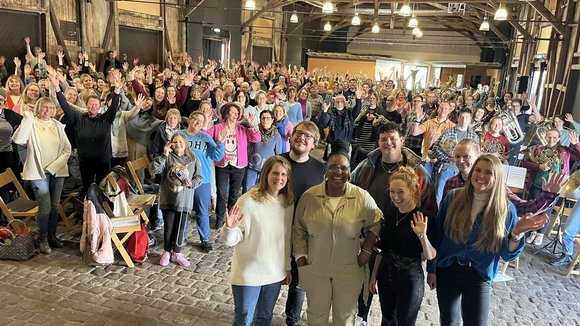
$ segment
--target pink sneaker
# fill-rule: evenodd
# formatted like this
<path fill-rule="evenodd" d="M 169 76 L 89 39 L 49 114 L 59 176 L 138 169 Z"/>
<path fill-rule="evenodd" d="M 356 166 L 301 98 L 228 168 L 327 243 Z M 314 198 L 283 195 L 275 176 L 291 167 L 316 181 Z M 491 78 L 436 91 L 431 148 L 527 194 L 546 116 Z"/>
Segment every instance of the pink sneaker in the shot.
<path fill-rule="evenodd" d="M 162 255 L 159 262 L 160 265 L 165 267 L 166 266 L 168 265 L 170 261 L 170 257 L 171 253 L 167 251 L 165 251 Z"/>
<path fill-rule="evenodd" d="M 171 259 L 174 262 L 184 267 L 186 267 L 190 266 L 190 262 L 180 253 L 173 253 Z"/>

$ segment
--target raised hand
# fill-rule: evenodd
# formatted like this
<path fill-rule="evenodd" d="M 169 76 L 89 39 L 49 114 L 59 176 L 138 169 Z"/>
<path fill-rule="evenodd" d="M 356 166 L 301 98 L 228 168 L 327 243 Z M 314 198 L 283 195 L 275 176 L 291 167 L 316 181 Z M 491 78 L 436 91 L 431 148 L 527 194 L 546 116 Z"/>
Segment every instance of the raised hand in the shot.
<path fill-rule="evenodd" d="M 135 101 L 135 106 L 139 108 L 140 109 L 142 109 L 145 98 L 145 95 L 140 93 L 139 93 L 136 100 Z"/>
<path fill-rule="evenodd" d="M 228 133 L 226 129 L 224 129 L 217 135 L 217 139 L 216 140 L 218 144 L 223 144 L 225 141 L 227 137 L 227 133 Z"/>
<path fill-rule="evenodd" d="M 139 58 L 134 58 L 133 61 L 133 66 L 137 66 L 139 63 Z"/>
<path fill-rule="evenodd" d="M 235 228 L 239 226 L 244 217 L 239 208 L 236 204 L 235 206 L 232 207 L 231 211 L 226 210 L 226 219 L 225 223 L 228 228 Z"/>
<path fill-rule="evenodd" d="M 360 85 L 358 85 L 356 90 L 355 93 L 357 99 L 361 99 L 364 92 L 364 91 Z"/>
<path fill-rule="evenodd" d="M 410 222 L 412 230 L 418 235 L 425 234 L 427 230 L 428 217 L 423 215 L 423 213 L 418 211 L 418 212 L 413 213 L 413 218 Z"/>
<path fill-rule="evenodd" d="M 547 182 L 546 179 L 542 178 L 542 189 L 545 191 L 555 193 L 559 193 L 560 191 L 564 186 L 568 180 L 568 178 L 564 172 L 559 172 L 561 173 L 552 173 L 549 177 Z"/>
<path fill-rule="evenodd" d="M 26 36 L 25 38 L 24 36 L 24 41 L 28 44 L 30 44 L 31 40 L 30 41 L 30 37 Z"/>
<path fill-rule="evenodd" d="M 251 113 L 247 116 L 246 120 L 247 120 L 250 127 L 250 128 L 254 128 L 256 125 L 255 120 L 256 122 L 255 116 L 256 118 L 256 115 Z"/>
<path fill-rule="evenodd" d="M 16 67 L 20 68 L 21 64 L 21 60 L 17 57 L 16 56 L 13 60 L 13 61 L 16 66 Z"/>
<path fill-rule="evenodd" d="M 571 130 L 569 134 L 570 142 L 572 145 L 576 145 L 579 141 L 579 137 L 577 132 Z"/>
<path fill-rule="evenodd" d="M 323 112 L 327 112 L 328 111 L 330 107 L 330 103 L 324 102 L 323 101 L 322 106 Z"/>
<path fill-rule="evenodd" d="M 129 63 L 125 61 L 122 65 L 123 70 L 126 70 L 124 71 L 128 70 L 129 66 Z"/>
<path fill-rule="evenodd" d="M 535 94 L 533 95 L 528 99 L 528 103 L 530 106 L 531 107 L 535 107 L 536 101 L 536 96 Z"/>
<path fill-rule="evenodd" d="M 519 219 L 514 228 L 513 233 L 517 235 L 523 233 L 530 231 L 539 229 L 543 227 L 548 220 L 547 214 L 543 213 L 535 216 L 529 213 Z"/>
<path fill-rule="evenodd" d="M 574 122 L 574 119 L 572 114 L 568 113 L 566 113 L 565 116 L 565 120 L 569 122 Z"/>

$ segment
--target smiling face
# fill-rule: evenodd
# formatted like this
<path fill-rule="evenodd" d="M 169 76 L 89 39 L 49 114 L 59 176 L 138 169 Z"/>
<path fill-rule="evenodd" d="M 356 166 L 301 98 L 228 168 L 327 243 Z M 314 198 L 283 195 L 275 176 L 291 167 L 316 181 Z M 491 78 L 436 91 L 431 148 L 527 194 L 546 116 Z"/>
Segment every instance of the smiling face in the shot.
<path fill-rule="evenodd" d="M 37 114 L 39 119 L 46 121 L 50 120 L 54 115 L 56 108 L 56 106 L 50 101 L 45 101 L 38 109 L 38 110 Z"/>
<path fill-rule="evenodd" d="M 165 89 L 160 87 L 155 90 L 155 99 L 157 102 L 161 102 L 165 97 Z"/>
<path fill-rule="evenodd" d="M 171 145 L 172 151 L 173 149 L 178 156 L 183 156 L 185 152 L 186 145 L 186 141 L 185 140 L 181 135 L 177 134 L 176 135 L 172 137 Z"/>
<path fill-rule="evenodd" d="M 378 141 L 378 146 L 384 157 L 386 155 L 395 158 L 401 154 L 401 150 L 404 142 L 404 138 L 400 136 L 400 134 L 396 131 L 392 131 L 388 132 L 380 133 Z M 393 163 L 392 161 L 387 163 Z"/>
<path fill-rule="evenodd" d="M 268 192 L 273 195 L 279 194 L 282 189 L 287 185 L 288 179 L 288 171 L 285 166 L 281 163 L 275 163 L 270 170 L 267 175 L 268 188 Z"/>
<path fill-rule="evenodd" d="M 260 112 L 260 124 L 264 129 L 268 130 L 272 127 L 273 121 L 272 112 L 267 110 Z"/>
<path fill-rule="evenodd" d="M 89 116 L 93 117 L 97 115 L 100 109 L 100 101 L 96 98 L 89 98 L 87 103 L 87 107 L 89 115 Z"/>
<path fill-rule="evenodd" d="M 285 115 L 284 108 L 278 105 L 273 109 L 273 111 L 275 118 L 276 121 L 279 121 L 283 119 Z"/>
<path fill-rule="evenodd" d="M 168 98 L 175 98 L 176 96 L 176 91 L 175 87 L 171 86 L 169 87 L 168 87 L 166 91 L 167 97 Z"/>
<path fill-rule="evenodd" d="M 27 88 L 25 96 L 27 97 L 34 102 L 35 101 L 40 97 L 41 91 L 38 85 L 31 85 Z"/>
<path fill-rule="evenodd" d="M 471 184 L 474 188 L 474 193 L 483 193 L 491 191 L 493 187 L 495 180 L 492 164 L 485 160 L 480 159 L 476 164 L 473 169 L 471 179 Z"/>
<path fill-rule="evenodd" d="M 457 126 L 462 129 L 463 129 L 467 128 L 470 124 L 472 119 L 472 115 L 470 113 L 466 112 L 463 112 L 459 114 L 458 119 Z"/>
<path fill-rule="evenodd" d="M 549 147 L 553 147 L 557 145 L 560 139 L 560 137 L 559 133 L 555 130 L 551 130 L 546 133 L 546 139 L 548 148 Z"/>
<path fill-rule="evenodd" d="M 295 128 L 291 138 L 290 145 L 292 151 L 298 156 L 309 153 L 314 147 L 315 141 L 315 137 L 313 133 L 305 126 L 302 124 Z"/>
<path fill-rule="evenodd" d="M 188 132 L 193 133 L 191 134 L 196 134 L 201 131 L 204 125 L 205 121 L 205 117 L 201 114 L 193 114 L 188 120 Z"/>
<path fill-rule="evenodd" d="M 502 129 L 503 127 L 503 123 L 502 119 L 498 117 L 491 120 L 490 124 L 490 128 L 493 133 L 499 133 Z"/>
<path fill-rule="evenodd" d="M 459 144 L 455 146 L 452 159 L 460 172 L 464 175 L 468 175 L 479 155 L 477 149 L 473 146 L 468 145 L 464 144 Z"/>
<path fill-rule="evenodd" d="M 74 88 L 68 88 L 65 93 L 65 96 L 68 102 L 73 103 L 73 104 L 77 102 L 78 98 L 78 94 Z"/>
<path fill-rule="evenodd" d="M 415 205 L 414 200 L 414 191 L 409 187 L 408 183 L 401 179 L 391 179 L 389 185 L 389 192 L 390 198 L 394 205 L 400 210 L 406 211 Z"/>
<path fill-rule="evenodd" d="M 350 180 L 350 167 L 348 159 L 342 155 L 332 155 L 327 162 L 326 175 L 328 188 L 335 191 L 344 188 L 346 183 Z"/>
<path fill-rule="evenodd" d="M 561 129 L 563 128 L 564 122 L 561 118 L 557 117 L 554 117 L 553 121 L 555 128 L 560 130 Z"/>
<path fill-rule="evenodd" d="M 239 115 L 239 111 L 236 106 L 232 106 L 229 111 L 227 115 L 227 120 L 232 123 L 235 123 L 238 119 Z"/>
<path fill-rule="evenodd" d="M 174 114 L 171 114 L 166 116 L 166 122 L 169 127 L 173 129 L 177 128 L 177 127 L 179 123 L 179 118 L 178 116 Z"/>

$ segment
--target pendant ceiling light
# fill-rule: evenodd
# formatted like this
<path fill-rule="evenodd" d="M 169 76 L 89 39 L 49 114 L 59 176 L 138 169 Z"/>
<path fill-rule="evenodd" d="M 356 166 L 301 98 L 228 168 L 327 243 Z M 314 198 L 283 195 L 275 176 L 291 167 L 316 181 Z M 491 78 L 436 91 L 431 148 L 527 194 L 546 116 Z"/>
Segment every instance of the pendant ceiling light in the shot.
<path fill-rule="evenodd" d="M 250 10 L 255 10 L 256 8 L 256 4 L 254 0 L 247 0 L 245 4 L 245 9 Z"/>
<path fill-rule="evenodd" d="M 494 19 L 495 20 L 500 21 L 507 20 L 508 15 L 506 10 L 505 7 L 500 4 L 495 14 Z"/>
<path fill-rule="evenodd" d="M 329 13 L 333 13 L 334 9 L 334 7 L 330 0 L 326 0 L 323 5 L 322 12 L 327 14 Z"/>
<path fill-rule="evenodd" d="M 412 17 L 409 21 L 408 26 L 409 28 L 413 28 L 418 26 L 418 21 L 414 13 Z"/>
<path fill-rule="evenodd" d="M 298 12 L 294 11 L 290 18 L 290 22 L 293 23 L 298 23 L 298 18 L 297 13 Z"/>
<path fill-rule="evenodd" d="M 485 17 L 482 22 L 479 28 L 480 31 L 489 31 L 490 29 L 489 19 L 486 17 Z"/>
<path fill-rule="evenodd" d="M 407 2 L 405 2 L 401 8 L 400 11 L 400 15 L 405 16 L 410 16 L 411 14 L 411 8 Z"/>
<path fill-rule="evenodd" d="M 377 25 L 379 24 L 375 22 L 375 23 L 372 28 L 372 33 L 379 33 L 380 29 L 379 25 Z"/>
<path fill-rule="evenodd" d="M 352 19 L 351 24 L 354 26 L 359 26 L 361 23 L 360 16 L 359 18 L 358 12 L 355 12 L 355 13 Z"/>
<path fill-rule="evenodd" d="M 327 32 L 331 31 L 332 27 L 330 23 L 330 22 L 327 21 L 325 25 L 324 26 L 324 31 L 328 31 Z"/>
<path fill-rule="evenodd" d="M 412 35 L 416 36 L 421 32 L 419 28 L 418 27 L 414 27 L 416 28 L 413 28 L 412 33 Z"/>

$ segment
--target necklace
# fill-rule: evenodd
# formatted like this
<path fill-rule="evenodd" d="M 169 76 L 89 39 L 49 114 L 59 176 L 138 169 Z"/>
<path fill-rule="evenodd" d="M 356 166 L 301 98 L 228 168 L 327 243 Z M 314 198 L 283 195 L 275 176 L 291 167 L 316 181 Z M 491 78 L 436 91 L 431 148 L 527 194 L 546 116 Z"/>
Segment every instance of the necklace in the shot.
<path fill-rule="evenodd" d="M 396 163 L 389 163 L 383 162 L 381 159 L 381 165 L 383 169 L 386 173 L 390 174 L 396 170 L 400 167 L 403 161 L 402 160 Z M 389 169 L 388 166 L 391 166 Z"/>
<path fill-rule="evenodd" d="M 410 211 L 406 213 L 403 217 L 399 219 L 399 210 L 397 210 L 396 215 L 396 221 L 395 225 L 398 226 L 400 222 L 404 220 L 413 210 Z"/>

